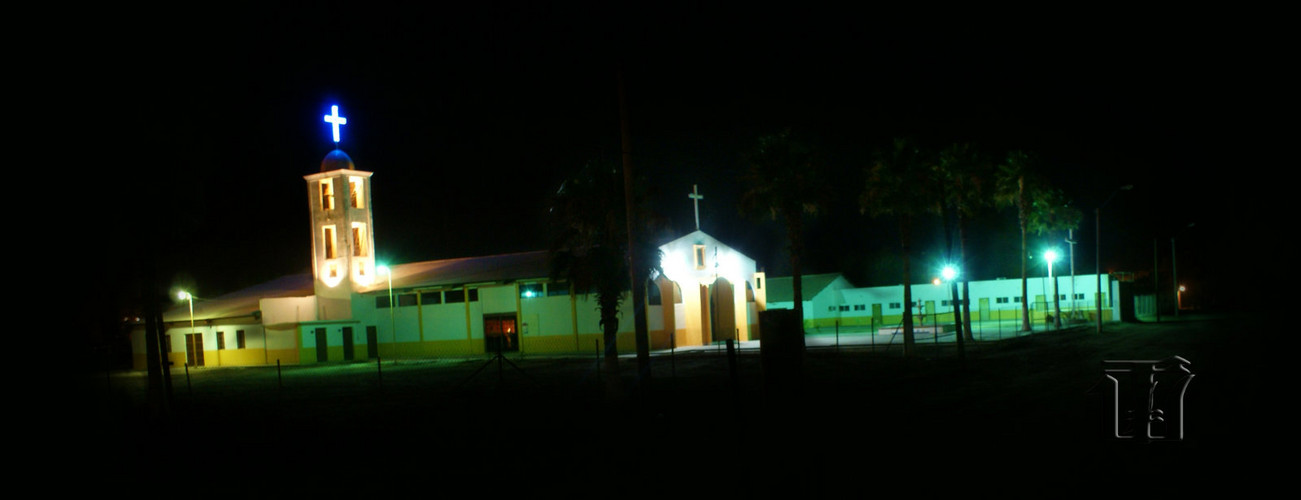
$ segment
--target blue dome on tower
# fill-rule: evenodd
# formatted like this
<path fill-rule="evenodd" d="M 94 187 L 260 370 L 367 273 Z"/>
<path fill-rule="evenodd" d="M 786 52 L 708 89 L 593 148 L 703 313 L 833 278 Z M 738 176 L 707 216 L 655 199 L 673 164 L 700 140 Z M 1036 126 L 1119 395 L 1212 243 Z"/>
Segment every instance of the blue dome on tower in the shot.
<path fill-rule="evenodd" d="M 326 155 L 322 161 L 320 171 L 324 172 L 343 169 L 355 170 L 354 163 L 346 153 L 336 148 Z"/>

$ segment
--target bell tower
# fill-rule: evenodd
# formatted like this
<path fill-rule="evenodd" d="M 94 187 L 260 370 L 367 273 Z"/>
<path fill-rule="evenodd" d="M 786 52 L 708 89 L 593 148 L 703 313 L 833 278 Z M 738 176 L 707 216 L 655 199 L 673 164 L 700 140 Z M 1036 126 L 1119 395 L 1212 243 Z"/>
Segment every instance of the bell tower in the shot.
<path fill-rule="evenodd" d="M 371 284 L 375 278 L 373 222 L 371 213 L 370 182 L 372 172 L 357 170 L 350 157 L 337 148 L 327 154 L 321 163 L 320 172 L 303 177 L 307 182 L 312 232 L 312 265 L 319 320 L 351 318 L 351 296 L 360 288 Z M 338 140 L 338 126 L 347 123 L 345 119 L 337 116 L 337 105 L 325 120 L 334 125 L 336 147 Z"/>

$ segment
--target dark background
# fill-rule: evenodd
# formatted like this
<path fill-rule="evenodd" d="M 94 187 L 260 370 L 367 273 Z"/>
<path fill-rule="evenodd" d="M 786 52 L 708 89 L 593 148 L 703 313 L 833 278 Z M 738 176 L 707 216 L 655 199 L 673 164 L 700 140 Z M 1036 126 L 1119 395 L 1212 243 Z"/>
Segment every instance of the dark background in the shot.
<path fill-rule="evenodd" d="M 1149 275 L 1157 238 L 1163 287 L 1169 287 L 1170 237 L 1178 235 L 1178 273 L 1201 305 L 1227 305 L 1243 295 L 1232 291 L 1268 272 L 1255 254 L 1264 218 L 1261 185 L 1271 183 L 1261 151 L 1272 140 L 1257 117 L 1273 113 L 1273 32 L 1236 13 L 956 11 L 910 12 L 870 9 L 710 7 L 687 1 L 630 6 L 528 6 L 503 1 L 466 7 L 361 6 L 340 2 L 313 6 L 190 6 L 184 11 L 110 12 L 86 23 L 90 32 L 65 61 L 77 76 L 61 83 L 90 106 L 61 125 L 92 140 L 65 149 L 88 152 L 103 173 L 72 196 L 104 200 L 90 213 L 104 222 L 87 229 L 91 246 L 104 249 L 105 272 L 92 273 L 91 290 L 107 299 L 88 309 L 96 324 L 136 313 L 143 298 L 183 288 L 209 298 L 287 274 L 309 272 L 310 239 L 305 182 L 333 146 L 323 116 L 334 103 L 348 120 L 340 146 L 362 170 L 372 171 L 376 250 L 379 262 L 398 263 L 548 248 L 546 202 L 565 174 L 587 161 L 620 160 L 616 67 L 624 67 L 634 162 L 655 210 L 672 225 L 665 238 L 692 231 L 691 184 L 701 187 L 701 228 L 756 259 L 771 277 L 790 274 L 781 226 L 744 217 L 737 210 L 744 159 L 761 135 L 790 128 L 811 143 L 843 191 L 808 227 L 805 273 L 844 272 L 857 287 L 899 283 L 896 222 L 860 216 L 856 203 L 862 172 L 878 147 L 905 135 L 937 148 L 967 140 L 994 156 L 1020 148 L 1038 153 L 1043 173 L 1085 213 L 1075 257 L 1077 273 L 1094 273 L 1093 210 L 1120 185 L 1133 184 L 1103 211 L 1103 269 Z M 1005 208 L 976 222 L 965 268 L 972 280 L 1019 276 L 1016 212 Z M 922 283 L 938 270 L 942 235 L 938 218 L 929 218 L 917 230 L 914 278 Z M 1051 244 L 1065 252 L 1064 234 L 1031 237 L 1034 254 Z M 1045 273 L 1032 259 L 1032 276 Z"/>

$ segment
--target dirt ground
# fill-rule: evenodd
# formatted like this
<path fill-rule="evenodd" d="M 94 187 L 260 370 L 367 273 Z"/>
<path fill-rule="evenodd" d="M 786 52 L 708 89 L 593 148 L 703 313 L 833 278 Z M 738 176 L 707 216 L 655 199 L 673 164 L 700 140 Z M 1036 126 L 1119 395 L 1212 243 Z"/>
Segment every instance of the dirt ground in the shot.
<path fill-rule="evenodd" d="M 74 406 L 76 429 L 67 430 L 64 461 L 110 484 L 198 485 L 254 491 L 401 492 L 439 488 L 470 492 L 561 490 L 608 495 L 709 491 L 758 494 L 892 491 L 936 492 L 967 489 L 1048 494 L 1091 491 L 1119 494 L 1138 487 L 1159 491 L 1180 490 L 1220 481 L 1252 489 L 1268 479 L 1272 464 L 1261 455 L 1291 433 L 1266 416 L 1274 412 L 1280 369 L 1267 346 L 1279 335 L 1243 316 L 1185 316 L 1181 322 L 1109 325 L 1101 337 L 1087 328 L 968 345 L 965 364 L 959 361 L 954 344 L 922 345 L 912 359 L 904 359 L 901 347 L 809 347 L 796 393 L 765 391 L 763 363 L 757 349 L 738 352 L 733 376 L 725 350 L 654 355 L 649 387 L 637 383 L 635 358 L 621 358 L 621 387 L 613 390 L 593 357 L 507 356 L 518 368 L 471 358 L 309 366 L 204 369 L 174 371 L 171 404 L 150 404 L 143 372 L 93 374 Z M 1108 439 L 1109 402 L 1102 372 L 1103 360 L 1156 360 L 1178 355 L 1188 360 L 1194 376 L 1184 396 L 1184 439 L 1177 441 Z"/>

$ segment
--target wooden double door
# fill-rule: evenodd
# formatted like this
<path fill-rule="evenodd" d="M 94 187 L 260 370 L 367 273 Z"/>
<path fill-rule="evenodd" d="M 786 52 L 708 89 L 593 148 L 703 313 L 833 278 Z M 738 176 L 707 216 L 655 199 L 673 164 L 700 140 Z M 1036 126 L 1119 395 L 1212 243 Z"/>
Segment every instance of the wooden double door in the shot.
<path fill-rule="evenodd" d="M 187 361 L 187 365 L 196 367 L 204 365 L 203 337 L 202 333 L 196 333 L 194 334 L 185 334 L 185 340 Z"/>

